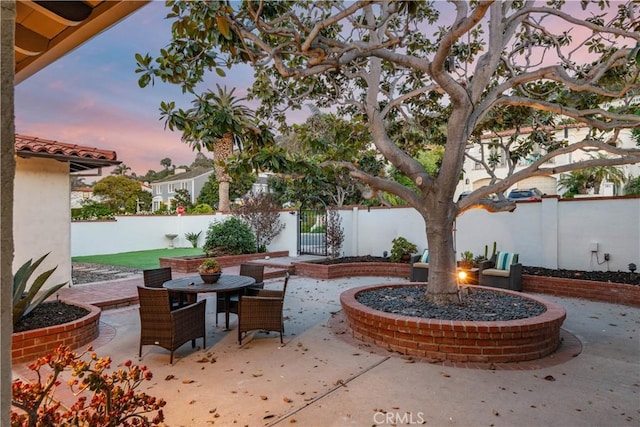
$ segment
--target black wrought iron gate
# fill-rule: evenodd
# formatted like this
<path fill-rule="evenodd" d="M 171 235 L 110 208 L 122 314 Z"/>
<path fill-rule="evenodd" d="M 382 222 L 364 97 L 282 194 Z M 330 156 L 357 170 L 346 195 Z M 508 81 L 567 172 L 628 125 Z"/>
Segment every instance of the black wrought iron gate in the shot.
<path fill-rule="evenodd" d="M 326 206 L 323 201 L 317 198 L 304 200 L 300 208 L 298 218 L 298 254 L 310 254 L 314 255 L 327 256 L 327 242 L 326 235 L 327 215 Z"/>

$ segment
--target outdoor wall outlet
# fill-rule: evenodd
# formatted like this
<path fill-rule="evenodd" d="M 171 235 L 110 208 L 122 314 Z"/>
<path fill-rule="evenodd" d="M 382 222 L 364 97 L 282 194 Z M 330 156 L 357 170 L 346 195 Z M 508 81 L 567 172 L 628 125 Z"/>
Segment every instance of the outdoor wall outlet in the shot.
<path fill-rule="evenodd" d="M 590 247 L 590 251 L 593 252 L 598 252 L 598 243 L 596 242 L 591 242 Z"/>
<path fill-rule="evenodd" d="M 605 253 L 604 255 L 604 259 L 605 261 L 609 261 L 610 259 L 610 255 L 609 253 Z"/>

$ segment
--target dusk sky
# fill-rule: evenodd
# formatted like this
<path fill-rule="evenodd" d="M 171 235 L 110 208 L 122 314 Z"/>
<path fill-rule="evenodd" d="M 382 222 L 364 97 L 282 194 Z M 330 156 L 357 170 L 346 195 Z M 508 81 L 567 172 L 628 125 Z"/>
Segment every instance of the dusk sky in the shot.
<path fill-rule="evenodd" d="M 175 165 L 191 164 L 196 154 L 180 138 L 180 133 L 164 130 L 164 123 L 160 120 L 159 101 L 174 101 L 187 108 L 192 97 L 183 95 L 179 86 L 156 81 L 156 85 L 141 89 L 137 82 L 135 53 L 149 53 L 154 57 L 170 40 L 170 22 L 165 19 L 167 9 L 163 2 L 155 0 L 18 85 L 15 92 L 16 132 L 20 134 L 116 151 L 119 159 L 139 175 L 144 175 L 149 169 L 161 170 L 160 160 L 169 156 Z M 251 82 L 252 72 L 247 66 L 245 73 L 234 70 L 224 79 L 211 72 L 206 82 L 207 87 L 215 89 L 215 83 L 237 88 L 234 94 L 239 98 L 244 96 Z M 93 178 L 87 178 L 84 182 L 93 182 Z M 102 174 L 110 174 L 111 167 Z"/>

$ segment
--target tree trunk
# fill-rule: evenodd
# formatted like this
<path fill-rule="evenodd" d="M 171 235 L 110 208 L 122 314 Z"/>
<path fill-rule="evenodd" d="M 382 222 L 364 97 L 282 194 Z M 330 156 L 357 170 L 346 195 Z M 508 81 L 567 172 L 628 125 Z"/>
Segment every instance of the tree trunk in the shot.
<path fill-rule="evenodd" d="M 229 190 L 230 186 L 230 181 L 219 181 L 219 205 L 218 210 L 221 212 L 229 212 L 230 210 Z"/>
<path fill-rule="evenodd" d="M 219 186 L 219 203 L 218 210 L 221 212 L 230 212 L 230 204 L 229 195 L 231 178 L 226 172 L 225 167 L 228 160 L 233 154 L 233 135 L 230 133 L 226 133 L 223 137 L 219 139 L 214 148 L 215 168 L 215 173 Z"/>
<path fill-rule="evenodd" d="M 15 67 L 14 50 L 14 35 L 16 12 L 16 3 L 12 1 L 1 1 L 1 57 L 0 61 L 2 72 L 0 91 L 2 94 L 0 107 L 2 128 L 1 132 L 0 167 L 0 281 L 2 285 L 0 300 L 1 309 L 0 358 L 0 381 L 1 387 L 0 418 L 0 425 L 10 425 L 11 397 L 11 384 L 12 374 L 10 369 L 11 363 L 12 329 L 12 285 L 13 280 L 12 267 L 14 247 L 13 236 L 13 196 L 15 169 L 15 139 L 14 116 L 14 71 Z"/>
<path fill-rule="evenodd" d="M 425 217 L 429 255 L 429 274 L 427 292 L 426 297 L 435 303 L 441 304 L 445 304 L 459 301 L 456 260 L 454 246 L 453 227 L 454 220 L 443 214 L 430 215 L 429 220 Z"/>

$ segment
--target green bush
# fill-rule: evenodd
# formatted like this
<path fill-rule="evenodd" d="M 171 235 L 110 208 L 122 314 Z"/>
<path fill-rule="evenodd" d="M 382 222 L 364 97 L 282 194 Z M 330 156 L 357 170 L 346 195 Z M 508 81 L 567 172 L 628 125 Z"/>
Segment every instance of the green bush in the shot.
<path fill-rule="evenodd" d="M 197 204 L 194 208 L 189 211 L 189 213 L 198 214 L 206 214 L 213 213 L 214 209 L 209 205 L 205 203 L 200 203 L 202 204 Z"/>
<path fill-rule="evenodd" d="M 113 213 L 106 204 L 90 200 L 83 204 L 82 208 L 76 208 L 72 209 L 72 219 L 77 220 L 97 220 L 114 219 L 114 215 Z"/>
<path fill-rule="evenodd" d="M 239 219 L 234 217 L 230 217 L 225 221 L 211 224 L 207 232 L 203 249 L 206 253 L 212 256 L 227 254 L 247 254 L 256 252 L 256 239 L 250 227 Z"/>
<path fill-rule="evenodd" d="M 392 247 L 391 254 L 390 258 L 392 262 L 401 262 L 403 255 L 409 255 L 417 252 L 417 247 L 414 243 L 410 242 L 404 237 L 398 237 L 392 240 Z"/>

